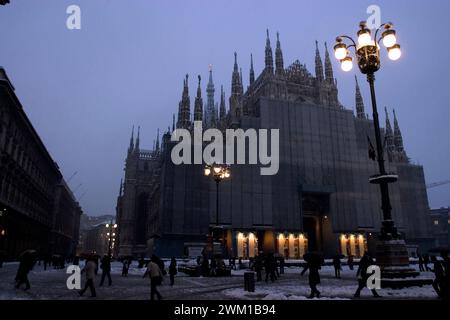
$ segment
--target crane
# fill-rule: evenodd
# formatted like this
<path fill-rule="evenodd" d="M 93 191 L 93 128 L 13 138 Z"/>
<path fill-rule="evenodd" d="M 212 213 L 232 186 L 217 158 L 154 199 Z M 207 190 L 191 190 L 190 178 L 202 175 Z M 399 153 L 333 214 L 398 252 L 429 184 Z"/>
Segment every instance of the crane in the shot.
<path fill-rule="evenodd" d="M 445 185 L 450 183 L 450 180 L 443 180 L 445 181 L 441 181 L 432 183 L 426 185 L 427 190 L 428 189 L 440 186 Z"/>

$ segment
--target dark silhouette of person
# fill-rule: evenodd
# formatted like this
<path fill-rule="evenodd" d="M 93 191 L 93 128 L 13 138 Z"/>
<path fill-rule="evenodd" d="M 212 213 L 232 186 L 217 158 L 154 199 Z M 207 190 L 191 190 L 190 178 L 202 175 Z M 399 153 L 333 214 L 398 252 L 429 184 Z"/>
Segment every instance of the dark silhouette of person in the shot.
<path fill-rule="evenodd" d="M 280 272 L 280 274 L 284 274 L 285 262 L 285 260 L 283 256 L 281 256 L 279 260 Z"/>
<path fill-rule="evenodd" d="M 420 272 L 424 272 L 425 271 L 424 264 L 423 256 L 420 254 L 419 253 L 418 258 L 419 268 Z"/>
<path fill-rule="evenodd" d="M 34 266 L 36 262 L 36 258 L 33 253 L 29 252 L 25 252 L 21 257 L 17 273 L 15 278 L 16 282 L 15 288 L 16 287 L 17 289 L 23 284 L 27 285 L 26 286 L 25 290 L 29 290 L 31 288 L 30 283 L 28 278 L 28 274 L 32 269 Z"/>
<path fill-rule="evenodd" d="M 255 259 L 254 266 L 257 277 L 257 280 L 255 281 L 262 281 L 262 277 L 263 261 L 264 259 L 263 254 L 261 251 L 258 256 Z"/>
<path fill-rule="evenodd" d="M 423 256 L 423 260 L 426 272 L 427 271 L 432 271 L 430 267 L 428 265 L 430 262 L 430 258 L 428 254 L 426 254 Z"/>
<path fill-rule="evenodd" d="M 85 265 L 82 271 L 82 273 L 86 273 L 86 280 L 84 288 L 78 292 L 81 297 L 88 288 L 89 288 L 91 293 L 91 297 L 96 297 L 96 292 L 94 282 L 96 265 L 95 261 L 98 259 L 90 256 L 87 260 Z"/>
<path fill-rule="evenodd" d="M 270 277 L 271 282 L 274 282 L 277 278 L 275 273 L 276 267 L 276 260 L 273 254 L 274 253 L 269 253 L 266 257 L 264 261 L 264 266 L 266 275 L 265 280 L 266 284 L 268 281 L 270 275 Z"/>
<path fill-rule="evenodd" d="M 349 255 L 348 258 L 347 263 L 349 267 L 350 270 L 354 270 L 354 264 L 353 255 Z"/>
<path fill-rule="evenodd" d="M 205 277 L 209 275 L 209 260 L 205 254 L 201 262 L 201 275 Z"/>
<path fill-rule="evenodd" d="M 215 258 L 213 257 L 211 258 L 210 269 L 210 276 L 216 276 L 217 274 L 217 263 Z"/>
<path fill-rule="evenodd" d="M 374 265 L 374 261 L 367 251 L 365 252 L 359 263 L 359 266 L 357 272 L 357 278 L 359 275 L 358 282 L 358 287 L 354 295 L 355 298 L 359 298 L 361 290 L 367 285 L 367 281 L 370 276 L 367 272 L 368 267 L 372 265 Z M 374 297 L 380 297 L 380 296 L 375 289 L 371 289 L 371 291 Z"/>
<path fill-rule="evenodd" d="M 450 299 L 450 259 L 448 256 L 448 252 L 441 251 L 441 256 L 443 260 L 442 264 L 444 269 L 445 277 L 444 276 L 443 291 L 443 298 L 446 300 Z"/>
<path fill-rule="evenodd" d="M 112 285 L 111 272 L 111 258 L 109 255 L 105 255 L 102 260 L 101 263 L 100 267 L 102 270 L 102 275 L 100 283 L 100 286 L 102 286 L 106 277 L 108 277 L 108 283 L 110 287 Z"/>
<path fill-rule="evenodd" d="M 445 270 L 442 263 L 441 262 L 437 260 L 436 256 L 431 256 L 431 261 L 433 264 L 433 269 L 430 270 L 435 274 L 435 278 L 433 281 L 432 285 L 437 294 L 441 299 L 444 298 L 445 292 Z"/>
<path fill-rule="evenodd" d="M 171 262 L 169 266 L 169 267 L 170 285 L 173 286 L 174 284 L 174 280 L 175 276 L 177 273 L 177 263 L 175 257 L 172 257 Z"/>
<path fill-rule="evenodd" d="M 124 259 L 122 263 L 122 277 L 126 277 L 128 275 L 129 265 L 129 261 L 128 259 Z"/>
<path fill-rule="evenodd" d="M 341 269 L 341 261 L 339 256 L 334 256 L 333 260 L 333 264 L 335 273 L 335 277 L 337 278 L 341 278 L 340 273 Z"/>
<path fill-rule="evenodd" d="M 320 296 L 320 292 L 317 288 L 317 285 L 320 284 L 320 276 L 319 271 L 321 267 L 321 263 L 317 260 L 320 260 L 316 258 L 308 261 L 307 261 L 301 274 L 303 276 L 308 269 L 309 271 L 309 277 L 308 275 L 309 284 L 311 291 L 310 295 L 308 298 L 312 299 L 315 295 L 318 299 Z"/>
<path fill-rule="evenodd" d="M 154 300 L 155 293 L 159 301 L 163 298 L 157 289 L 157 286 L 161 284 L 163 278 L 163 274 L 158 264 L 159 260 L 155 255 L 152 255 L 152 257 L 150 261 L 147 266 L 147 269 L 144 275 L 145 278 L 148 274 L 150 276 L 151 292 L 151 300 Z"/>

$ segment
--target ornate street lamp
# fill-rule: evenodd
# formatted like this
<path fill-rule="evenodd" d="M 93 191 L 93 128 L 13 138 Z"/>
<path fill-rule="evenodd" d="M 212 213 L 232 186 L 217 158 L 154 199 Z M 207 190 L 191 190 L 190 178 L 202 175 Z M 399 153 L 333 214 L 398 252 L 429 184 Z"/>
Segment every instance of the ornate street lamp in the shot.
<path fill-rule="evenodd" d="M 118 226 L 117 224 L 113 223 L 113 220 L 111 220 L 111 223 L 105 225 L 108 232 L 107 231 L 108 247 L 108 256 L 111 257 L 112 253 L 112 249 L 114 248 L 115 242 L 116 230 Z"/>
<path fill-rule="evenodd" d="M 213 164 L 211 165 L 206 165 L 204 169 L 204 175 L 207 176 L 211 176 L 216 183 L 216 217 L 215 226 L 218 230 L 219 226 L 219 185 L 222 180 L 227 179 L 231 177 L 231 170 L 229 166 L 228 165 L 218 164 Z"/>
<path fill-rule="evenodd" d="M 404 240 L 401 240 L 392 218 L 388 184 L 397 181 L 398 177 L 396 174 L 386 172 L 383 156 L 383 146 L 381 138 L 374 84 L 375 79 L 374 75 L 380 68 L 380 41 L 386 47 L 389 59 L 394 60 L 398 60 L 401 56 L 400 46 L 397 42 L 396 33 L 391 22 L 382 24 L 375 32 L 373 37 L 365 22 L 360 22 L 360 29 L 357 33 L 357 43 L 350 37 L 346 35 L 337 36 L 334 48 L 335 57 L 340 61 L 342 70 L 347 72 L 353 69 L 353 59 L 350 49 L 353 48 L 355 57 L 359 68 L 362 73 L 366 74 L 370 87 L 374 123 L 379 174 L 369 177 L 369 183 L 380 185 L 381 199 L 381 206 L 383 214 L 383 218 L 379 240 L 377 244 L 376 256 L 377 264 L 382 268 L 382 278 L 389 278 L 413 276 L 418 274 L 411 269 L 405 268 L 409 263 L 408 254 Z M 347 39 L 350 44 L 347 44 L 343 41 Z M 380 36 L 378 32 L 382 32 Z"/>

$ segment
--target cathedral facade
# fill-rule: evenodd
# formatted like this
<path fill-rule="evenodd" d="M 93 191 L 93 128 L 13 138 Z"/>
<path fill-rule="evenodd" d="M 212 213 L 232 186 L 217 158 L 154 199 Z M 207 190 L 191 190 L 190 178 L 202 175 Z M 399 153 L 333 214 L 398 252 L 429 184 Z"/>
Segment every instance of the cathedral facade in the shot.
<path fill-rule="evenodd" d="M 216 224 L 216 187 L 213 180 L 203 175 L 204 165 L 192 164 L 175 165 L 171 160 L 171 151 L 176 143 L 171 141 L 171 134 L 177 128 L 193 130 L 193 121 L 202 121 L 203 129 L 217 128 L 223 131 L 229 128 L 279 129 L 280 140 L 279 147 L 280 160 L 278 174 L 271 176 L 261 176 L 259 165 L 241 164 L 231 165 L 231 178 L 220 183 L 218 222 L 223 231 L 220 246 L 224 254 L 247 258 L 255 256 L 260 251 L 276 252 L 288 258 L 300 258 L 308 250 L 322 251 L 327 256 L 338 254 L 360 256 L 366 250 L 371 251 L 381 224 L 382 216 L 379 189 L 368 182 L 369 177 L 377 172 L 377 164 L 367 156 L 371 141 L 375 141 L 373 122 L 366 114 L 357 79 L 355 97 L 356 114 L 339 103 L 338 90 L 326 43 L 323 63 L 316 41 L 315 68 L 314 77 L 298 59 L 286 68 L 278 33 L 274 58 L 268 30 L 265 51 L 265 69 L 255 78 L 252 56 L 249 75 L 250 82 L 245 91 L 236 53 L 232 74 L 231 91 L 227 107 L 225 94 L 222 87 L 218 105 L 214 100 L 215 90 L 211 67 L 206 88 L 206 104 L 203 103 L 200 75 L 193 110 L 191 110 L 188 76 L 184 79 L 182 95 L 178 108 L 178 116 L 160 139 L 159 134 L 152 150 L 140 149 L 139 129 L 135 140 L 133 131 L 126 159 L 124 178 L 117 201 L 117 219 L 119 226 L 118 255 L 147 256 L 154 252 L 162 256 L 196 256 L 204 247 L 214 249 L 210 228 Z M 395 112 L 392 126 L 386 109 L 386 123 L 383 135 L 388 171 L 398 173 L 399 179 L 390 189 L 394 220 L 409 245 L 426 249 L 433 244 L 427 212 L 428 204 L 423 168 L 410 162 L 404 149 L 402 136 Z"/>

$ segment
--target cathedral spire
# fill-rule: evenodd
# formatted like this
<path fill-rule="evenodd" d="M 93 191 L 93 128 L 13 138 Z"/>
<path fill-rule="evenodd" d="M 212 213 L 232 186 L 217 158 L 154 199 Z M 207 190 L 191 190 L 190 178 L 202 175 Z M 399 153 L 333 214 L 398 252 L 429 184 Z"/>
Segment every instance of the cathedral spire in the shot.
<path fill-rule="evenodd" d="M 275 60 L 276 68 L 275 73 L 279 75 L 283 74 L 284 72 L 284 65 L 282 52 L 279 37 L 279 32 L 277 32 L 277 39 L 275 55 Z"/>
<path fill-rule="evenodd" d="M 195 99 L 194 112 L 194 121 L 202 121 L 203 113 L 203 103 L 201 95 L 201 77 L 202 76 L 198 75 L 198 82 L 197 95 Z"/>
<path fill-rule="evenodd" d="M 160 147 L 160 143 L 159 134 L 160 136 L 159 132 L 159 128 L 158 127 L 157 132 L 156 145 L 155 150 L 158 151 L 159 151 Z"/>
<path fill-rule="evenodd" d="M 138 152 L 139 152 L 140 148 L 140 126 L 138 126 L 138 131 L 136 141 L 135 151 Z"/>
<path fill-rule="evenodd" d="M 356 75 L 355 76 L 356 87 L 355 94 L 355 102 L 356 108 L 357 118 L 364 119 L 366 118 L 365 113 L 363 100 L 361 95 L 359 86 L 358 81 Z"/>
<path fill-rule="evenodd" d="M 243 94 L 243 87 L 242 72 L 242 68 L 240 68 L 239 78 L 240 88 L 240 93 Z"/>
<path fill-rule="evenodd" d="M 172 125 L 172 133 L 175 129 L 175 114 L 173 114 Z"/>
<path fill-rule="evenodd" d="M 270 43 L 269 35 L 269 31 L 267 28 L 266 32 L 267 36 L 266 38 L 265 57 L 265 68 L 267 71 L 268 72 L 273 73 L 273 60 L 272 49 Z"/>
<path fill-rule="evenodd" d="M 323 71 L 323 66 L 318 46 L 318 42 L 317 40 L 315 41 L 316 45 L 315 64 L 315 71 L 316 77 L 319 82 L 323 81 L 323 76 L 324 78 Z"/>
<path fill-rule="evenodd" d="M 130 137 L 130 142 L 129 146 L 128 153 L 131 153 L 134 149 L 134 126 L 133 124 L 131 138 Z"/>
<path fill-rule="evenodd" d="M 385 127 L 385 133 L 386 145 L 388 153 L 391 154 L 395 149 L 393 134 L 392 128 L 390 122 L 389 117 L 386 106 L 384 109 L 385 111 L 386 122 Z"/>
<path fill-rule="evenodd" d="M 403 141 L 401 132 L 399 126 L 395 111 L 395 109 L 393 109 L 394 119 L 394 143 L 396 151 L 401 153 L 402 152 L 404 151 Z"/>
<path fill-rule="evenodd" d="M 237 61 L 237 54 L 235 51 L 234 56 L 234 66 L 232 76 L 232 84 L 231 93 L 234 94 L 239 94 L 240 92 L 240 75 L 238 66 Z"/>
<path fill-rule="evenodd" d="M 221 92 L 220 109 L 220 119 L 222 120 L 224 119 L 226 115 L 225 98 L 225 94 L 223 88 L 223 84 L 221 87 Z"/>
<path fill-rule="evenodd" d="M 326 80 L 328 80 L 334 83 L 334 78 L 332 66 L 328 50 L 327 46 L 327 42 L 325 42 L 325 76 Z"/>
<path fill-rule="evenodd" d="M 206 91 L 207 91 L 207 101 L 205 113 L 206 115 L 205 120 L 208 127 L 214 127 L 216 124 L 216 118 L 217 118 L 216 114 L 214 98 L 215 89 L 213 81 L 212 72 L 212 65 L 209 65 L 209 78 Z"/>
<path fill-rule="evenodd" d="M 255 79 L 255 75 L 253 65 L 253 58 L 251 53 L 251 64 L 249 77 L 250 85 L 252 85 Z"/>
<path fill-rule="evenodd" d="M 186 76 L 183 82 L 183 89 L 182 98 L 180 102 L 179 103 L 179 108 L 178 117 L 177 128 L 188 128 L 190 125 L 190 101 L 188 83 L 188 74 L 186 74 Z"/>

